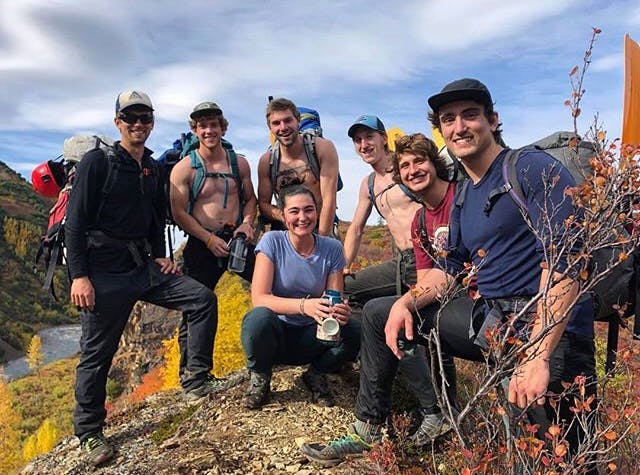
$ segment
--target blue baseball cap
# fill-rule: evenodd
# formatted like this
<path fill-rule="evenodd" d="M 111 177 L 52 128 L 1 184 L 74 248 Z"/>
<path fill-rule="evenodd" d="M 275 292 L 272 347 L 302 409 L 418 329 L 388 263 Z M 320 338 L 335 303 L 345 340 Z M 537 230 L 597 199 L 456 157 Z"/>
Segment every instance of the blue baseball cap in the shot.
<path fill-rule="evenodd" d="M 385 134 L 386 130 L 383 123 L 378 117 L 371 115 L 362 115 L 351 125 L 347 132 L 349 137 L 353 139 L 356 131 L 357 127 L 362 126 L 379 132 Z"/>

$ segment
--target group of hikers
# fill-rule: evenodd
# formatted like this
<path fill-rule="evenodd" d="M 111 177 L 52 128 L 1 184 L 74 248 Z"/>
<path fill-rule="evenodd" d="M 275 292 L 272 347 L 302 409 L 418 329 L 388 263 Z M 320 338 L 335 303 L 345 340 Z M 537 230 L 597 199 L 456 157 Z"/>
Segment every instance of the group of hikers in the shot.
<path fill-rule="evenodd" d="M 114 449 L 103 435 L 107 374 L 131 309 L 138 300 L 182 311 L 179 333 L 181 383 L 185 397 L 193 401 L 220 390 L 225 381 L 213 378 L 213 348 L 217 325 L 217 301 L 213 289 L 227 268 L 230 240 L 241 235 L 254 242 L 258 212 L 271 227 L 250 250 L 242 277 L 251 283 L 252 310 L 244 316 L 240 335 L 250 377 L 243 404 L 257 410 L 269 400 L 272 372 L 275 365 L 309 365 L 301 378 L 317 404 L 332 406 L 335 399 L 326 375 L 359 360 L 359 386 L 350 433 L 325 444 L 305 443 L 300 450 L 310 460 L 327 467 L 364 452 L 382 438 L 382 429 L 390 412 L 392 383 L 399 369 L 416 398 L 422 420 L 411 441 L 421 446 L 450 431 L 457 408 L 454 358 L 485 362 L 491 345 L 488 329 L 508 327 L 519 338 L 536 343 L 513 369 L 507 389 L 509 403 L 539 418 L 541 440 L 556 410 L 569 429 L 567 438 L 573 451 L 589 428 L 574 423 L 569 395 L 551 405 L 548 395 L 561 393 L 579 375 L 587 377 L 586 393 L 595 393 L 593 306 L 588 298 L 573 304 L 579 288 L 573 277 L 562 273 L 574 248 L 559 254 L 557 270 L 541 265 L 550 251 L 560 249 L 547 228 L 561 225 L 576 211 L 563 191 L 576 184 L 568 171 L 543 151 L 523 150 L 516 166 L 530 216 L 525 218 L 505 187 L 502 166 L 506 150 L 490 90 L 478 80 L 467 78 L 453 81 L 428 99 L 431 121 L 460 165 L 454 167 L 422 132 L 400 137 L 391 148 L 383 121 L 369 114 L 357 118 L 347 131 L 359 156 L 373 169 L 360 183 L 357 206 L 343 244 L 334 235 L 339 156 L 332 141 L 314 135 L 311 152 L 299 127 L 300 115 L 294 102 L 280 97 L 267 103 L 266 122 L 276 142 L 259 158 L 257 197 L 254 191 L 249 163 L 222 139 L 229 124 L 218 104 L 206 101 L 195 106 L 188 122 L 200 145 L 171 170 L 169 194 L 173 219 L 188 234 L 181 270 L 166 256 L 164 233 L 166 202 L 164 186 L 159 186 L 160 170 L 145 143 L 154 126 L 154 108 L 148 95 L 140 91 L 125 91 L 117 97 L 114 122 L 121 135 L 108 154 L 99 148 L 87 153 L 78 164 L 65 224 L 72 303 L 81 308 L 82 338 L 76 385 L 75 432 L 91 463 L 98 466 L 114 458 Z M 352 273 L 367 220 L 374 206 L 386 223 L 395 244 L 394 258 Z M 442 373 L 433 382 L 428 334 L 437 327 Z M 340 338 L 332 342 L 318 338 L 317 327 L 331 317 L 340 324 Z M 441 303 L 441 294 L 464 277 L 472 283 Z M 196 166 L 204 166 L 205 180 L 196 197 L 192 195 Z M 114 166 L 119 170 L 109 193 L 102 188 Z M 526 309 L 522 318 L 505 326 L 503 317 Z M 530 299 L 545 288 L 548 297 L 528 306 Z M 345 299 L 329 300 L 326 290 L 339 291 Z M 468 178 L 461 187 L 456 178 L 458 166 Z M 451 406 L 443 412 L 441 386 Z M 275 171 L 273 156 L 277 147 L 279 155 Z"/>

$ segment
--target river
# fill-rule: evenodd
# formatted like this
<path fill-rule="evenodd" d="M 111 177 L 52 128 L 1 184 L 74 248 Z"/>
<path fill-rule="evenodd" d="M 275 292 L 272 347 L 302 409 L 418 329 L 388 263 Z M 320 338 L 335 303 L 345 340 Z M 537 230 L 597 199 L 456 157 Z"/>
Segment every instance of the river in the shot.
<path fill-rule="evenodd" d="M 39 332 L 42 342 L 42 350 L 45 364 L 61 359 L 70 357 L 79 352 L 79 343 L 81 332 L 81 325 L 66 325 L 43 329 Z M 12 360 L 0 366 L 9 380 L 20 378 L 30 372 L 25 356 Z"/>

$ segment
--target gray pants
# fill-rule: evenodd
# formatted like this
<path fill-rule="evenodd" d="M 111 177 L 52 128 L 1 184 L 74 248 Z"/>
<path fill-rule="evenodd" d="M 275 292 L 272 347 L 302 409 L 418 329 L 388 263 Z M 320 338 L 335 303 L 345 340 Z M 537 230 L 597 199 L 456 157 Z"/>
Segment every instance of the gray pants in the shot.
<path fill-rule="evenodd" d="M 345 277 L 345 294 L 353 308 L 355 318 L 360 318 L 362 307 L 368 302 L 376 298 L 398 296 L 405 292 L 416 283 L 416 274 L 415 255 L 412 248 L 398 253 L 393 259 L 374 266 L 370 266 L 352 275 Z M 403 379 L 404 384 L 417 399 L 421 409 L 426 413 L 439 412 L 437 401 L 431 380 L 431 371 L 424 352 L 423 348 L 416 348 L 415 352 L 408 352 L 400 362 L 399 371 Z"/>

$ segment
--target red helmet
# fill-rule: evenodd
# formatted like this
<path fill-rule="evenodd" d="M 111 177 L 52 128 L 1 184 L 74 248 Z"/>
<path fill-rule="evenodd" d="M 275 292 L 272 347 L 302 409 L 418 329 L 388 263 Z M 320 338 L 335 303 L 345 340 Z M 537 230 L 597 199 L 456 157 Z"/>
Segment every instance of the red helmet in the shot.
<path fill-rule="evenodd" d="M 50 198 L 55 198 L 58 194 L 65 182 L 64 166 L 61 162 L 57 162 L 53 160 L 50 160 L 39 165 L 33 170 L 31 178 L 32 185 L 34 189 L 39 195 Z"/>

